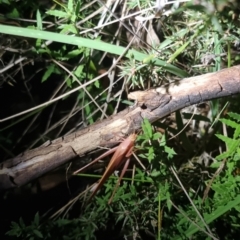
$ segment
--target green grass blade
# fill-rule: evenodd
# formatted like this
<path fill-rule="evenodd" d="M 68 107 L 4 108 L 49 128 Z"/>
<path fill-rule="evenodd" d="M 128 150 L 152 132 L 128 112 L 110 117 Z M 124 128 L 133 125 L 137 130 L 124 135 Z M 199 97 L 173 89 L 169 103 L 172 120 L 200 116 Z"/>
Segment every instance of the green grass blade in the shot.
<path fill-rule="evenodd" d="M 227 212 L 231 209 L 240 204 L 240 195 L 238 195 L 234 200 L 229 202 L 226 206 L 222 206 L 218 207 L 215 211 L 210 214 L 206 214 L 204 217 L 205 222 L 208 224 L 209 224 Z M 189 238 L 195 233 L 199 231 L 199 229 L 194 225 L 190 225 L 190 226 L 186 232 L 186 234 L 185 236 Z M 173 239 L 175 240 L 180 240 L 183 238 L 179 236 L 175 238 Z M 204 227 L 202 222 L 199 222 L 198 225 L 203 228 Z"/>
<path fill-rule="evenodd" d="M 46 31 L 42 31 L 38 30 L 11 26 L 0 25 L 0 33 L 12 35 L 32 38 L 37 39 L 49 40 L 57 42 L 79 46 L 102 51 L 107 52 L 113 54 L 120 55 L 124 53 L 125 49 L 124 47 L 118 46 L 112 44 L 106 43 L 100 40 L 94 40 L 81 37 L 65 35 L 64 34 L 54 33 Z M 186 72 L 155 57 L 153 60 L 157 66 L 161 67 L 167 71 L 171 73 L 180 77 L 187 77 L 188 75 Z M 133 55 L 136 60 L 142 61 L 148 57 L 148 54 L 141 53 L 135 50 L 130 50 L 126 53 L 125 57 L 129 58 Z"/>

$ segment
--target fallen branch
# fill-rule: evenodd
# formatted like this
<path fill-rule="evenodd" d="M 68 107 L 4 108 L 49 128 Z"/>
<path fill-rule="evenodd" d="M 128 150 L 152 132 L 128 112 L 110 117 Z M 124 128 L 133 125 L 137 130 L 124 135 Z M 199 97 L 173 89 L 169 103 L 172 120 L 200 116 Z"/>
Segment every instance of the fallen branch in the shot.
<path fill-rule="evenodd" d="M 95 150 L 100 147 L 107 147 L 111 146 L 125 136 L 141 128 L 142 119 L 147 118 L 151 123 L 175 111 L 191 105 L 217 98 L 225 97 L 236 94 L 240 92 L 240 65 L 213 73 L 205 74 L 200 76 L 183 79 L 177 83 L 171 84 L 166 87 L 162 87 L 143 92 L 139 91 L 135 92 L 129 94 L 129 98 L 138 101 L 134 107 L 130 107 L 119 113 L 103 121 L 94 124 L 86 128 L 71 134 L 46 143 L 39 147 L 23 153 L 16 157 L 8 160 L 0 164 L 0 190 L 21 186 L 62 165 L 72 160 L 83 156 Z"/>

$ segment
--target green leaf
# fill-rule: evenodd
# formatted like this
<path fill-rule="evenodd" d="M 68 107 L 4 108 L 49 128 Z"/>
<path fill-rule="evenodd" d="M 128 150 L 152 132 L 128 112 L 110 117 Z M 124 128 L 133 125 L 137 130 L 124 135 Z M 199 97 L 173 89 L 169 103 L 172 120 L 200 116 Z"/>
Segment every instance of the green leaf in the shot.
<path fill-rule="evenodd" d="M 63 11 L 57 10 L 50 10 L 46 12 L 47 14 L 60 18 L 68 18 L 71 16 L 69 14 Z"/>
<path fill-rule="evenodd" d="M 97 70 L 96 66 L 92 60 L 90 60 L 89 67 L 89 69 L 95 72 L 97 71 Z"/>
<path fill-rule="evenodd" d="M 156 170 L 155 168 L 151 173 L 152 178 L 153 177 L 157 177 L 161 175 L 161 172 Z"/>
<path fill-rule="evenodd" d="M 72 14 L 71 17 L 71 22 L 74 23 L 76 22 L 77 16 L 74 14 Z"/>
<path fill-rule="evenodd" d="M 236 139 L 240 137 L 240 124 L 239 124 L 234 133 L 234 134 L 233 138 Z"/>
<path fill-rule="evenodd" d="M 71 12 L 72 14 L 73 10 L 73 0 L 68 0 L 68 6 L 67 7 L 70 13 Z"/>
<path fill-rule="evenodd" d="M 42 23 L 42 19 L 41 14 L 39 10 L 37 10 L 37 16 L 36 14 L 37 22 L 37 29 L 42 30 L 43 28 Z"/>
<path fill-rule="evenodd" d="M 77 34 L 78 32 L 77 28 L 72 24 L 63 24 L 61 25 L 57 28 L 62 29 L 61 34 L 64 34 L 68 32 L 72 33 Z"/>
<path fill-rule="evenodd" d="M 34 222 L 37 227 L 39 224 L 39 213 L 37 212 L 34 217 Z"/>
<path fill-rule="evenodd" d="M 36 42 L 36 48 L 40 48 L 42 44 L 42 40 L 41 39 L 37 39 Z"/>
<path fill-rule="evenodd" d="M 220 119 L 220 121 L 228 126 L 233 127 L 231 128 L 235 128 L 235 130 L 233 138 L 235 139 L 239 138 L 240 134 L 240 124 L 232 120 L 228 119 Z M 227 115 L 232 116 L 233 116 L 234 119 L 238 121 L 239 121 L 238 119 L 240 116 L 238 114 L 230 113 Z"/>
<path fill-rule="evenodd" d="M 142 124 L 142 128 L 144 133 L 147 137 L 148 139 L 152 139 L 153 134 L 152 129 L 152 127 L 148 119 L 144 119 Z"/>
<path fill-rule="evenodd" d="M 167 156 L 168 159 L 172 159 L 174 156 L 175 154 L 176 156 L 176 152 L 171 148 L 167 146 L 164 146 L 164 149 L 165 153 L 169 154 Z"/>
<path fill-rule="evenodd" d="M 221 163 L 222 162 L 214 162 L 209 166 L 212 168 L 216 168 L 216 169 L 220 167 Z"/>
<path fill-rule="evenodd" d="M 150 163 L 155 157 L 154 150 L 154 148 L 153 147 L 149 147 L 148 152 L 148 159 Z"/>
<path fill-rule="evenodd" d="M 67 86 L 70 88 L 72 88 L 72 79 L 68 78 L 66 82 Z"/>
<path fill-rule="evenodd" d="M 0 0 L 0 3 L 4 3 L 10 5 L 10 2 L 7 0 Z"/>
<path fill-rule="evenodd" d="M 20 217 L 19 222 L 19 224 L 21 228 L 25 228 L 26 226 L 25 225 L 22 217 Z"/>
<path fill-rule="evenodd" d="M 80 8 L 82 4 L 81 0 L 78 0 L 76 4 L 75 11 L 75 12 L 76 17 L 79 13 Z"/>
<path fill-rule="evenodd" d="M 223 141 L 224 141 L 228 148 L 229 149 L 225 152 L 216 157 L 217 160 L 221 160 L 229 157 L 236 153 L 238 148 L 239 148 L 240 144 L 240 139 L 237 140 L 229 138 L 229 137 L 224 136 L 220 134 L 216 134 L 217 137 Z"/>
<path fill-rule="evenodd" d="M 76 49 L 71 51 L 67 53 L 66 58 L 66 59 L 70 59 L 75 57 L 79 57 L 79 56 L 82 52 L 83 54 L 84 48 L 78 48 L 80 49 Z"/>
<path fill-rule="evenodd" d="M 37 237 L 42 238 L 43 238 L 43 236 L 41 232 L 39 230 L 35 229 L 34 228 L 33 232 Z"/>
<path fill-rule="evenodd" d="M 167 192 L 166 194 L 167 202 L 167 207 L 169 211 L 170 212 L 172 208 L 172 204 L 170 196 L 171 198 L 170 193 L 171 192 Z"/>
<path fill-rule="evenodd" d="M 9 12 L 7 15 L 7 17 L 14 18 L 19 18 L 20 16 L 18 11 L 15 7 L 10 14 Z"/>
<path fill-rule="evenodd" d="M 229 116 L 237 121 L 240 121 L 240 114 L 229 112 L 228 114 Z"/>
<path fill-rule="evenodd" d="M 86 115 L 88 116 L 92 116 L 90 115 L 91 113 L 91 109 L 89 105 L 89 103 L 88 105 L 86 100 L 85 105 L 84 111 L 85 110 L 86 111 Z M 94 119 L 92 117 L 88 118 L 88 120 L 89 124 L 93 124 L 94 123 Z"/>
<path fill-rule="evenodd" d="M 54 71 L 55 70 L 55 66 L 56 65 L 52 64 L 51 65 L 47 67 L 47 69 L 44 74 L 42 78 L 41 82 L 45 82 L 51 75 Z"/>
<path fill-rule="evenodd" d="M 166 145 L 166 135 L 164 135 L 166 134 L 162 135 L 162 137 L 160 141 L 160 145 L 161 147 Z"/>
<path fill-rule="evenodd" d="M 232 127 L 233 128 L 238 128 L 240 125 L 233 121 L 229 119 L 220 119 L 220 121 L 228 126 Z"/>
<path fill-rule="evenodd" d="M 94 82 L 94 86 L 97 88 L 100 88 L 100 84 L 98 80 Z"/>
<path fill-rule="evenodd" d="M 61 218 L 56 221 L 58 222 L 56 222 L 58 227 L 62 227 L 62 226 L 70 224 L 71 220 L 67 219 L 65 219 Z"/>
<path fill-rule="evenodd" d="M 160 139 L 162 136 L 163 135 L 159 132 L 157 132 L 153 134 L 153 138 L 152 138 L 154 141 Z"/>
<path fill-rule="evenodd" d="M 225 136 L 221 134 L 216 134 L 217 137 L 224 142 L 229 146 L 231 143 L 230 142 L 234 139 Z"/>
<path fill-rule="evenodd" d="M 84 64 L 82 64 L 77 67 L 77 68 L 74 72 L 77 77 L 80 78 L 81 75 L 82 77 L 84 66 Z"/>
<path fill-rule="evenodd" d="M 182 53 L 191 42 L 192 41 L 187 41 L 189 42 L 184 43 L 181 47 L 176 50 L 175 53 L 173 53 L 171 57 L 170 57 L 168 61 L 170 63 L 174 61 L 172 60 L 175 60 L 178 55 Z"/>

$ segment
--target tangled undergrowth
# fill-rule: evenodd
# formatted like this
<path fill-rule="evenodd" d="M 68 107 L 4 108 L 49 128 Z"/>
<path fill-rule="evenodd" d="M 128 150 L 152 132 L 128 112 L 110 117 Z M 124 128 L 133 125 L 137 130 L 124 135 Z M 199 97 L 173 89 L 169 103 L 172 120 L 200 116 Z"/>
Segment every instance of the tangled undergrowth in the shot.
<path fill-rule="evenodd" d="M 154 1 L 87 1 L 72 0 L 64 1 L 30 1 L 0 0 L 0 29 L 1 55 L 0 85 L 1 119 L 6 120 L 1 123 L 0 148 L 1 162 L 31 148 L 38 146 L 49 140 L 68 134 L 95 122 L 108 117 L 132 104 L 126 97 L 127 93 L 136 90 L 144 90 L 180 81 L 183 77 L 199 75 L 239 64 L 239 8 L 236 0 L 215 0 L 172 2 L 165 5 L 161 11 L 156 11 Z M 84 182 L 91 183 L 93 178 L 85 180 L 87 174 L 68 179 L 77 166 L 65 166 L 42 179 L 16 190 L 6 191 L 1 201 L 2 211 L 1 222 L 4 238 L 13 239 L 185 239 L 239 239 L 239 202 L 240 133 L 239 96 L 227 99 L 220 99 L 187 108 L 151 125 L 145 120 L 135 146 L 135 156 L 144 164 L 142 169 L 135 160 L 131 166 L 132 171 L 125 177 L 115 196 L 111 205 L 107 203 L 116 182 L 116 177 L 110 178 L 95 198 L 89 205 L 84 205 L 90 190 Z M 14 114 L 25 111 L 17 117 Z M 16 214 L 9 214 L 10 210 Z"/>

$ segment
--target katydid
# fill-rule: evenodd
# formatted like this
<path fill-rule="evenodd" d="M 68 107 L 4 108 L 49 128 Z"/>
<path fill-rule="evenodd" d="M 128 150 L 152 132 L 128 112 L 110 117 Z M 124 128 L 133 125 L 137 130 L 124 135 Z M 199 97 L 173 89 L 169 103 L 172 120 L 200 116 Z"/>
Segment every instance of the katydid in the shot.
<path fill-rule="evenodd" d="M 115 187 L 111 197 L 108 202 L 110 204 L 123 176 L 126 171 L 127 170 L 134 145 L 137 135 L 135 134 L 131 134 L 121 143 L 116 147 L 108 151 L 82 168 L 74 172 L 74 174 L 75 174 L 83 170 L 101 159 L 114 152 L 115 152 L 112 157 L 104 173 L 97 186 L 92 193 L 88 201 L 89 202 L 95 195 L 112 173 L 125 161 L 125 164 L 118 180 Z"/>

